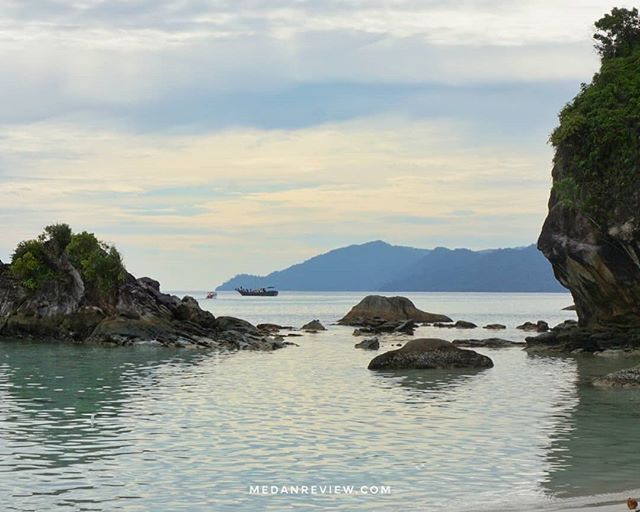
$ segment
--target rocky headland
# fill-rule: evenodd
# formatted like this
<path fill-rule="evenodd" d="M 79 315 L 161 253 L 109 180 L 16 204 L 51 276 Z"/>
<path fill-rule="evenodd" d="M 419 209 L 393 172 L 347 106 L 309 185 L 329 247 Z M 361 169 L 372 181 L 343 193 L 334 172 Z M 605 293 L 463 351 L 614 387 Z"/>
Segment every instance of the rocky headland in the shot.
<path fill-rule="evenodd" d="M 218 317 L 200 308 L 196 299 L 188 297 L 181 298 L 160 292 L 160 283 L 147 277 L 137 278 L 127 272 L 116 249 L 96 239 L 94 235 L 86 232 L 74 234 L 66 224 L 47 226 L 38 239 L 23 242 L 17 247 L 10 264 L 0 263 L 0 336 L 11 339 L 28 337 L 39 340 L 107 343 L 116 345 L 149 344 L 161 346 L 216 348 L 220 349 L 273 350 L 285 346 L 282 341 L 258 329 L 248 322 L 233 317 Z"/>
<path fill-rule="evenodd" d="M 560 115 L 560 123 L 550 138 L 555 150 L 549 210 L 538 241 L 538 247 L 551 263 L 556 277 L 572 294 L 579 323 L 556 327 L 539 336 L 527 338 L 529 350 L 563 352 L 580 351 L 595 352 L 610 349 L 630 349 L 640 346 L 640 147 L 638 140 L 640 129 L 640 25 L 637 12 L 622 9 L 596 23 L 599 31 L 595 36 L 602 65 L 590 84 L 583 84 L 577 96 L 565 106 Z"/>

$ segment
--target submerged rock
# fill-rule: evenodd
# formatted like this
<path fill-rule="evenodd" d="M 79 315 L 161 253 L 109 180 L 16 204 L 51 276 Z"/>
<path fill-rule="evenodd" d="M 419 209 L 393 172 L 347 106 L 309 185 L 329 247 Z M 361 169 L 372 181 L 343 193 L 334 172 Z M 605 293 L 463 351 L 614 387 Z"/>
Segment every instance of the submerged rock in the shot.
<path fill-rule="evenodd" d="M 463 339 L 455 340 L 451 343 L 458 347 L 477 348 L 487 347 L 485 348 L 497 348 L 520 347 L 524 347 L 525 343 L 521 342 L 516 342 L 498 338 L 488 338 L 486 339 Z"/>
<path fill-rule="evenodd" d="M 479 354 L 471 350 L 466 350 L 458 348 L 448 341 L 437 339 L 417 339 L 409 342 L 401 348 L 384 353 L 373 359 L 368 366 L 369 370 L 388 369 L 444 369 L 467 368 L 488 368 L 493 367 L 493 362 L 489 357 Z"/>
<path fill-rule="evenodd" d="M 387 297 L 376 295 L 371 295 L 366 297 L 358 304 L 351 309 L 342 319 L 338 321 L 339 324 L 360 327 L 372 327 L 379 326 L 386 322 L 404 322 L 408 321 L 432 323 L 433 322 L 451 322 L 450 318 L 444 315 L 430 313 L 417 309 L 413 303 L 408 299 L 404 297 Z"/>
<path fill-rule="evenodd" d="M 625 388 L 640 388 L 640 366 L 635 367 L 614 372 L 603 377 L 596 378 L 593 380 L 593 384 L 598 387 Z"/>
<path fill-rule="evenodd" d="M 326 329 L 321 323 L 320 321 L 316 319 L 306 324 L 301 328 L 302 330 L 310 332 L 325 331 Z"/>
<path fill-rule="evenodd" d="M 379 338 L 375 337 L 374 338 L 366 339 L 361 342 L 354 345 L 355 349 L 356 348 L 371 350 L 378 350 L 380 346 Z"/>
<path fill-rule="evenodd" d="M 506 329 L 506 326 L 502 324 L 488 324 L 483 327 L 484 329 L 493 330 L 502 330 Z"/>
<path fill-rule="evenodd" d="M 376 325 L 375 324 L 369 327 L 362 327 L 354 330 L 353 335 L 356 336 L 376 334 L 396 334 L 413 335 L 415 330 L 418 326 L 414 321 L 410 320 L 408 321 L 389 321 Z"/>
<path fill-rule="evenodd" d="M 466 321 L 462 320 L 459 320 L 454 323 L 446 323 L 438 322 L 433 324 L 433 327 L 446 328 L 469 329 L 477 328 L 477 325 L 471 322 Z"/>
<path fill-rule="evenodd" d="M 526 331 L 545 332 L 549 330 L 549 326 L 548 323 L 542 320 L 540 320 L 535 323 L 531 322 L 526 322 L 516 327 L 518 329 Z"/>

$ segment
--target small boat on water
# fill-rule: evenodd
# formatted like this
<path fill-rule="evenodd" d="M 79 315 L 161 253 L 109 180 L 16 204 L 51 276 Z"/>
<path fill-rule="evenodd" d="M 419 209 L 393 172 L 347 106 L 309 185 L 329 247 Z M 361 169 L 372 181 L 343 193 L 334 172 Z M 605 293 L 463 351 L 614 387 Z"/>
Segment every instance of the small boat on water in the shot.
<path fill-rule="evenodd" d="M 208 292 L 206 299 L 215 299 L 217 296 L 217 292 L 213 291 L 212 292 Z"/>
<path fill-rule="evenodd" d="M 278 291 L 272 287 L 263 288 L 249 289 L 242 287 L 234 289 L 243 296 L 265 296 L 269 297 L 278 296 Z"/>

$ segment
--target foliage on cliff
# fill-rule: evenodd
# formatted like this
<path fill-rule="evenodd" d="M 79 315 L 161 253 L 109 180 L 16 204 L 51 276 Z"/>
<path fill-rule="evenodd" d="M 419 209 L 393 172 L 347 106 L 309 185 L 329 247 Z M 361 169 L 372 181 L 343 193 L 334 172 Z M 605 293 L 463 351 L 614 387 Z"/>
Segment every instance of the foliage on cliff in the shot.
<path fill-rule="evenodd" d="M 101 296 L 112 294 L 125 279 L 126 273 L 121 257 L 116 248 L 97 239 L 94 234 L 86 232 L 74 233 L 67 224 L 54 224 L 46 227 L 36 239 L 24 241 L 19 243 L 12 256 L 11 271 L 26 289 L 33 291 L 39 290 L 61 276 L 61 261 L 68 261 L 79 272 L 88 293 Z"/>
<path fill-rule="evenodd" d="M 565 174 L 554 185 L 554 190 L 560 202 L 583 212 L 603 228 L 615 223 L 624 222 L 638 214 L 638 192 L 640 188 L 640 19 L 637 9 L 614 9 L 596 23 L 596 47 L 602 59 L 600 71 L 595 74 L 590 84 L 583 84 L 577 96 L 563 108 L 560 114 L 560 123 L 551 136 L 551 141 L 556 149 L 556 163 L 560 157 Z"/>

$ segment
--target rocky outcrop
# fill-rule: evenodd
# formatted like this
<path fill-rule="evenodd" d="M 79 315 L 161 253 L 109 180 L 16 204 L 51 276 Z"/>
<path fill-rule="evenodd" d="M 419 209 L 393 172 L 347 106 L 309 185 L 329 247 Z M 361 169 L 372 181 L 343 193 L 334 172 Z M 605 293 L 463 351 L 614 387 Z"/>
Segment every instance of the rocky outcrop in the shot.
<path fill-rule="evenodd" d="M 526 344 L 522 342 L 516 342 L 498 338 L 489 338 L 485 339 L 463 339 L 455 340 L 451 343 L 457 347 L 476 348 L 499 348 L 522 347 Z"/>
<path fill-rule="evenodd" d="M 86 288 L 80 275 L 63 254 L 55 264 L 56 278 L 44 286 L 34 291 L 27 290 L 12 276 L 9 266 L 0 263 L 0 337 L 31 337 L 50 340 L 105 343 L 123 345 L 152 341 L 158 345 L 184 347 L 204 347 L 228 349 L 272 350 L 285 346 L 281 341 L 263 334 L 248 322 L 230 317 L 215 318 L 211 313 L 201 309 L 193 297 L 181 298 L 161 292 L 159 283 L 149 278 L 137 279 L 129 273 L 113 294 L 98 300 L 86 293 Z"/>
<path fill-rule="evenodd" d="M 640 328 L 640 148 L 638 141 L 640 105 L 640 36 L 638 12 L 627 11 L 629 23 L 609 25 L 610 21 L 621 14 L 622 10 L 606 16 L 596 23 L 599 30 L 606 26 L 607 34 L 599 33 L 595 36 L 598 41 L 606 41 L 607 51 L 597 45 L 601 58 L 600 68 L 589 84 L 583 84 L 575 98 L 568 102 L 559 115 L 560 123 L 549 138 L 555 149 L 554 165 L 552 171 L 553 185 L 548 205 L 549 210 L 538 241 L 538 247 L 551 263 L 556 277 L 572 294 L 581 329 L 590 329 L 594 333 L 627 331 L 631 333 Z M 576 334 L 584 339 L 585 332 L 577 329 Z"/>
<path fill-rule="evenodd" d="M 371 370 L 398 369 L 446 369 L 469 368 L 489 368 L 494 366 L 490 358 L 472 351 L 458 348 L 448 341 L 437 339 L 424 339 L 411 340 L 400 349 L 390 351 L 378 356 L 371 361 L 368 367 Z"/>
<path fill-rule="evenodd" d="M 542 320 L 535 322 L 530 322 L 528 321 L 516 327 L 517 329 L 532 332 L 546 332 L 550 329 L 548 323 Z"/>
<path fill-rule="evenodd" d="M 526 350 L 530 352 L 565 353 L 572 352 L 588 352 L 595 353 L 609 350 L 632 351 L 640 348 L 640 329 L 617 328 L 597 329 L 579 326 L 575 320 L 566 320 L 549 331 L 539 335 L 526 338 Z"/>
<path fill-rule="evenodd" d="M 354 345 L 355 348 L 365 349 L 368 350 L 378 350 L 380 346 L 379 338 L 375 337 L 374 338 L 366 339 L 361 342 Z"/>
<path fill-rule="evenodd" d="M 596 378 L 593 380 L 593 384 L 598 387 L 617 388 L 640 388 L 640 366 L 635 367 L 614 372 L 603 377 Z"/>
<path fill-rule="evenodd" d="M 351 309 L 338 323 L 342 325 L 347 325 L 361 327 L 373 327 L 381 325 L 386 322 L 401 322 L 410 321 L 423 323 L 444 322 L 452 322 L 450 318 L 444 315 L 430 313 L 417 309 L 413 303 L 408 299 L 404 297 L 387 297 L 375 295 L 371 295 L 366 297 L 358 304 Z"/>
<path fill-rule="evenodd" d="M 483 327 L 484 329 L 493 330 L 502 330 L 506 329 L 506 326 L 502 324 L 488 324 Z"/>
<path fill-rule="evenodd" d="M 312 332 L 325 331 L 326 329 L 319 320 L 316 319 L 302 326 L 302 331 Z"/>

